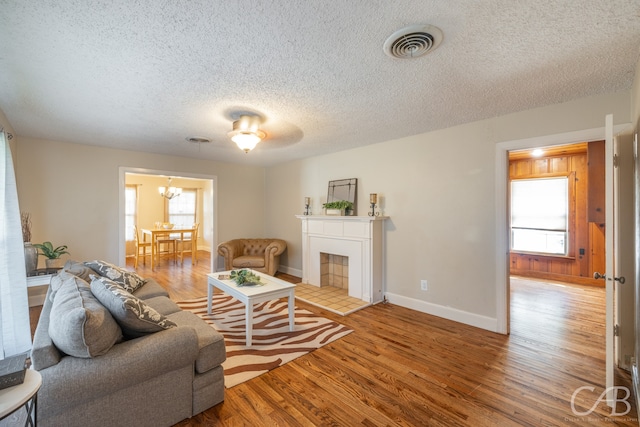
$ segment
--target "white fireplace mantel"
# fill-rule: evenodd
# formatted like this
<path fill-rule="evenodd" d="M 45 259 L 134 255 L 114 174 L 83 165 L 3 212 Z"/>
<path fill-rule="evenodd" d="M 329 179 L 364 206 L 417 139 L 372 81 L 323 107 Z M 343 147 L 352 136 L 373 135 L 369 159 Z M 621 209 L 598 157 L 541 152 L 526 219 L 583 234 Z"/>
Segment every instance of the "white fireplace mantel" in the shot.
<path fill-rule="evenodd" d="M 383 300 L 384 274 L 384 243 L 383 222 L 389 217 L 349 216 L 331 216 L 296 215 L 302 222 L 302 249 L 303 273 L 302 282 L 319 287 L 321 282 L 320 253 L 327 253 L 349 257 L 349 283 L 348 292 L 349 296 L 371 303 L 376 303 Z"/>

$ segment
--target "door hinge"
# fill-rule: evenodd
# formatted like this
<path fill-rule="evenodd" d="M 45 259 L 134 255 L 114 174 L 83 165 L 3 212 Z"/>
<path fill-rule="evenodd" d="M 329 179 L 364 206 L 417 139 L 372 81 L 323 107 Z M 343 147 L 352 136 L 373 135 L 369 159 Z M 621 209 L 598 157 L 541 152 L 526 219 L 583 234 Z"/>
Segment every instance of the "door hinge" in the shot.
<path fill-rule="evenodd" d="M 618 154 L 614 154 L 613 159 L 613 164 L 615 168 L 619 167 L 619 156 Z"/>
<path fill-rule="evenodd" d="M 619 325 L 617 324 L 615 325 L 614 326 L 614 336 L 619 336 Z"/>

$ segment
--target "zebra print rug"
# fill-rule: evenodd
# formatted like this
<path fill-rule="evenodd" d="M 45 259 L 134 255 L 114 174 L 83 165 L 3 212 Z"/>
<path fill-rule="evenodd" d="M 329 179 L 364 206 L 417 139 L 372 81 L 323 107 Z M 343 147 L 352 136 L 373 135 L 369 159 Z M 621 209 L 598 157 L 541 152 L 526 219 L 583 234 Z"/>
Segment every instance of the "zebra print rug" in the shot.
<path fill-rule="evenodd" d="M 303 309 L 295 308 L 295 328 L 293 332 L 289 331 L 287 299 L 274 300 L 255 305 L 252 341 L 252 347 L 245 346 L 245 306 L 238 300 L 225 294 L 214 294 L 212 315 L 207 314 L 207 296 L 176 303 L 183 309 L 191 311 L 202 318 L 225 337 L 227 359 L 223 364 L 226 388 L 232 387 L 260 375 L 349 334 L 352 330 L 340 324 Z"/>

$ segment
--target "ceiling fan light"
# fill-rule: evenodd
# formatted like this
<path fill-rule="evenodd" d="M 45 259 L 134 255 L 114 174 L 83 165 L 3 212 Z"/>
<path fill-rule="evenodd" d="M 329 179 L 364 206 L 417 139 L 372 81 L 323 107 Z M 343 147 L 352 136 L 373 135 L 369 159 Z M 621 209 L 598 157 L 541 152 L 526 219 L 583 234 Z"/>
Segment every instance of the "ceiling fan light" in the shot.
<path fill-rule="evenodd" d="M 262 139 L 256 134 L 248 132 L 241 132 L 236 134 L 231 137 L 232 141 L 236 143 L 238 147 L 247 153 L 256 147 L 256 146 Z"/>
<path fill-rule="evenodd" d="M 249 116 L 243 115 L 237 120 L 233 122 L 233 130 L 227 134 L 235 144 L 236 143 L 238 147 L 247 153 L 253 149 L 260 141 L 266 137 L 266 133 L 259 129 L 260 118 L 256 116 Z"/>

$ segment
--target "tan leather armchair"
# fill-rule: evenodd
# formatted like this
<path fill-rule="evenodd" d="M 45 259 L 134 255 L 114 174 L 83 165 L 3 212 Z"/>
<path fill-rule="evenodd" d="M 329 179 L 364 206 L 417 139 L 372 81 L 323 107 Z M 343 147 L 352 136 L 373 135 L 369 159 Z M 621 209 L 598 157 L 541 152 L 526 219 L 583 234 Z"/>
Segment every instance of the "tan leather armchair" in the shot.
<path fill-rule="evenodd" d="M 278 269 L 280 256 L 287 248 L 286 241 L 279 239 L 236 239 L 223 242 L 218 245 L 218 254 L 224 257 L 225 263 L 225 270 L 230 270 L 240 268 L 250 268 L 273 276 Z"/>

